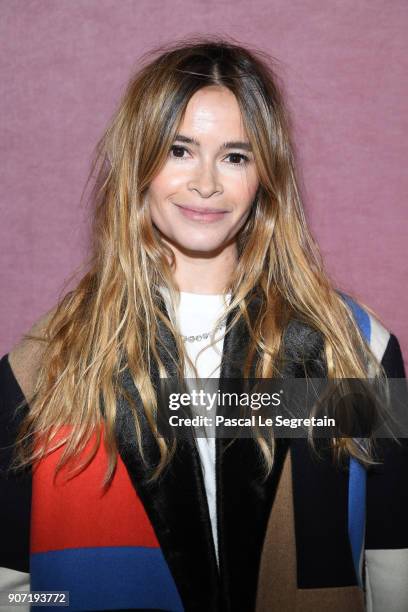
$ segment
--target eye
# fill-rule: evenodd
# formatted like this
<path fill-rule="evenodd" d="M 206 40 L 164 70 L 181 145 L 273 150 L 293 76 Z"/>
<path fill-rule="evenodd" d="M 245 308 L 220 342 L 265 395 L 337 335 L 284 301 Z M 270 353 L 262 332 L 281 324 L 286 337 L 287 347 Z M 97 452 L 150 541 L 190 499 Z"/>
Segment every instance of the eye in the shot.
<path fill-rule="evenodd" d="M 184 157 L 184 153 L 189 151 L 184 147 L 179 145 L 172 145 L 170 149 L 170 153 L 171 157 L 174 157 L 179 159 L 183 159 Z"/>
<path fill-rule="evenodd" d="M 229 162 L 233 164 L 231 165 L 242 165 L 242 166 L 248 163 L 250 159 L 246 155 L 238 153 L 231 153 L 226 157 L 232 158 Z"/>

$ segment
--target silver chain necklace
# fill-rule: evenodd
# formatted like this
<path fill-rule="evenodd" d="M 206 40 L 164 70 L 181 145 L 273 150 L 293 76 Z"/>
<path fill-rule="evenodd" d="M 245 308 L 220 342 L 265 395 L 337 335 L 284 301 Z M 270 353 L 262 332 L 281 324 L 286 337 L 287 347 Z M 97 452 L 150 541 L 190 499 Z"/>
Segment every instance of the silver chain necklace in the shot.
<path fill-rule="evenodd" d="M 208 339 L 211 335 L 213 333 L 218 331 L 222 329 L 226 326 L 226 319 L 223 319 L 221 323 L 212 330 L 213 331 L 203 333 L 196 335 L 192 335 L 188 336 L 182 335 L 182 338 L 184 342 L 191 342 L 200 341 L 204 339 Z"/>

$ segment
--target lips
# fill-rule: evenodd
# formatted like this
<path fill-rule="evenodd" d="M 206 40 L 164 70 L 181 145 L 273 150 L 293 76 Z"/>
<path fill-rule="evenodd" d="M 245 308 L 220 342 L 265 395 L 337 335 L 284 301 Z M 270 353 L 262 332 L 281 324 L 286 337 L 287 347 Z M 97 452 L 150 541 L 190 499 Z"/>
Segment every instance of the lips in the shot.
<path fill-rule="evenodd" d="M 174 204 L 178 209 L 181 214 L 185 217 L 191 220 L 205 223 L 210 222 L 221 220 L 229 213 L 229 211 L 216 209 L 217 208 L 199 207 L 192 207 L 184 205 Z"/>
<path fill-rule="evenodd" d="M 223 210 L 216 208 L 200 207 L 181 204 L 175 204 L 177 207 L 185 209 L 202 214 L 209 213 L 225 213 L 229 211 Z"/>

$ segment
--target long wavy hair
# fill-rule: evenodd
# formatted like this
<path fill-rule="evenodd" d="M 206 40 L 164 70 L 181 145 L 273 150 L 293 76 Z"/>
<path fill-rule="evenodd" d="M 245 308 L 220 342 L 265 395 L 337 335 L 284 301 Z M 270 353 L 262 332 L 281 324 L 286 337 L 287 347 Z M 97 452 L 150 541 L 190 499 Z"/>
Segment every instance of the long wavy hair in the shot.
<path fill-rule="evenodd" d="M 65 446 L 56 470 L 81 454 L 92 438 L 95 444 L 80 466 L 81 470 L 92 460 L 102 439 L 109 459 L 104 484 L 110 484 L 116 464 L 115 422 L 118 394 L 126 392 L 118 382 L 125 363 L 140 394 L 147 420 L 156 436 L 161 458 L 151 475 L 155 479 L 170 461 L 174 448 L 156 433 L 154 418 L 157 400 L 150 369 L 150 354 L 155 358 L 161 378 L 167 376 L 157 343 L 159 323 L 164 324 L 175 338 L 178 354 L 176 366 L 180 379 L 184 376 L 186 357 L 181 337 L 160 306 L 159 287 L 166 287 L 176 302 L 178 294 L 173 275 L 174 257 L 150 219 L 148 186 L 166 160 L 190 98 L 201 88 L 214 85 L 228 88 L 237 99 L 255 159 L 260 185 L 247 222 L 238 235 L 238 263 L 224 290 L 232 295 L 225 314 L 236 311 L 226 334 L 242 316 L 248 326 L 250 342 L 243 377 L 248 374 L 253 358 L 258 355 L 256 377 L 276 377 L 285 326 L 294 315 L 323 336 L 328 378 L 363 378 L 383 375 L 382 369 L 358 330 L 350 311 L 328 278 L 317 247 L 307 226 L 296 173 L 290 123 L 273 60 L 259 51 L 251 50 L 224 38 L 211 37 L 185 40 L 145 55 L 96 149 L 89 179 L 94 180 L 92 238 L 87 270 L 74 289 L 62 296 L 41 337 L 44 348 L 29 411 L 25 415 L 17 441 L 20 467 L 36 462 L 60 446 Z M 351 438 L 333 439 L 333 450 L 350 454 L 369 464 L 371 457 Z M 275 443 L 259 439 L 259 448 L 267 473 L 272 469 Z M 255 287 L 262 297 L 260 310 L 254 322 L 248 315 L 248 301 Z M 139 416 L 134 408 L 135 429 L 142 452 Z M 27 439 L 36 440 L 36 444 L 26 445 Z"/>

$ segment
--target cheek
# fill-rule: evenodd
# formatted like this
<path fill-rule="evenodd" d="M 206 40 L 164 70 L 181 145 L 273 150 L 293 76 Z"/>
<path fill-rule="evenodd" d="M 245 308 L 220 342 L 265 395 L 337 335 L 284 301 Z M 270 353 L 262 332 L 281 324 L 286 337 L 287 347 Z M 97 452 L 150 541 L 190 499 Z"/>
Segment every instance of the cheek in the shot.
<path fill-rule="evenodd" d="M 166 179 L 161 175 L 155 178 L 150 184 L 147 195 L 149 206 L 152 216 L 152 218 L 155 213 L 159 212 L 162 207 L 167 194 L 167 189 L 168 183 Z"/>
<path fill-rule="evenodd" d="M 251 202 L 255 199 L 258 188 L 260 183 L 259 184 L 258 174 L 254 171 L 248 175 L 247 186 L 247 190 L 248 198 Z"/>
<path fill-rule="evenodd" d="M 170 195 L 179 189 L 180 185 L 182 185 L 186 182 L 185 174 L 181 169 L 168 167 L 163 169 L 151 182 L 150 187 L 152 194 L 156 200 L 162 200 Z"/>
<path fill-rule="evenodd" d="M 255 178 L 249 177 L 245 180 L 243 180 L 233 186 L 232 191 L 230 192 L 234 199 L 237 204 L 237 211 L 239 216 L 244 216 L 249 214 L 256 196 L 257 191 L 259 183 Z"/>
<path fill-rule="evenodd" d="M 254 166 L 251 166 L 240 172 L 236 171 L 236 176 L 230 175 L 225 185 L 230 193 L 235 195 L 235 197 L 242 201 L 252 201 L 254 198 L 259 185 L 259 181 L 257 172 Z"/>

